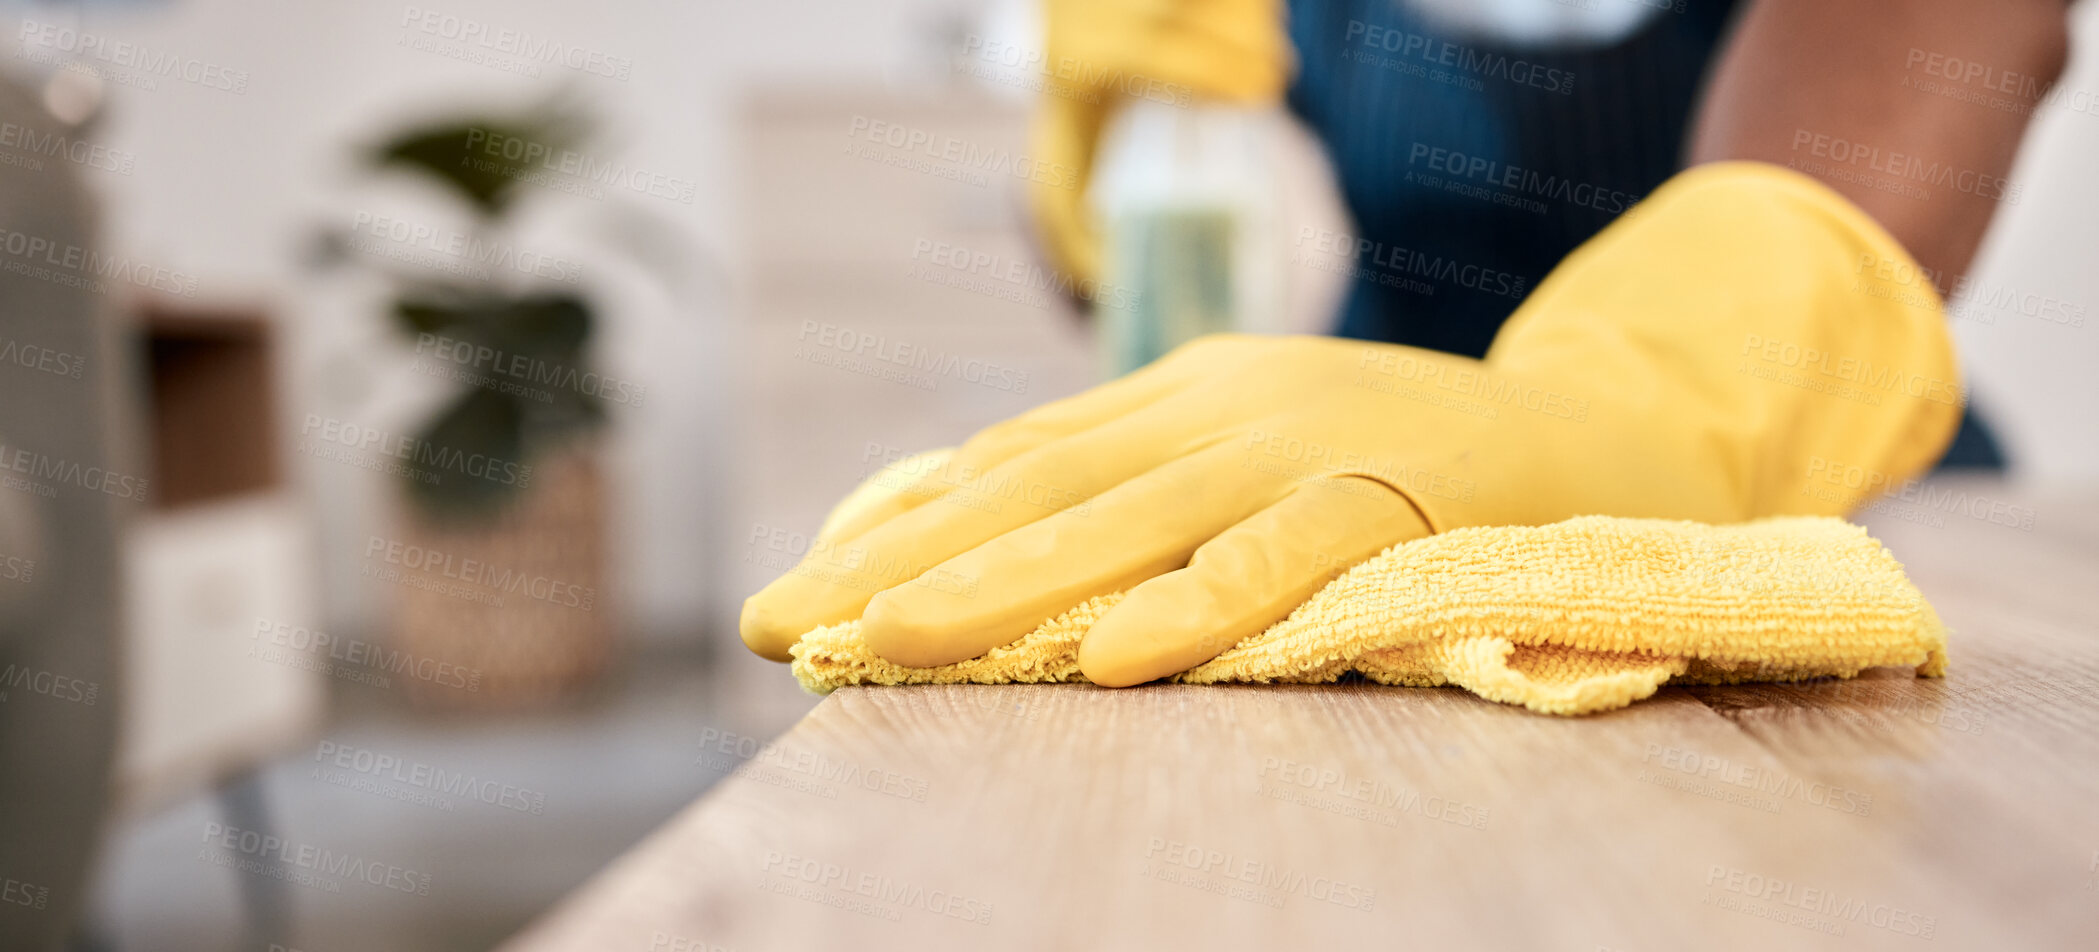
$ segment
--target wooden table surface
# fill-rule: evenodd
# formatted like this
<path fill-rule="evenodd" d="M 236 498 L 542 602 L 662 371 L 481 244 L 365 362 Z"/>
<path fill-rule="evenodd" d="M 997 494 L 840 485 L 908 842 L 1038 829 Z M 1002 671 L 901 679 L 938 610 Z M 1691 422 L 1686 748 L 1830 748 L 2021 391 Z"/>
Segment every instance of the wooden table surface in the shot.
<path fill-rule="evenodd" d="M 703 752 L 749 759 L 729 778 L 507 946 L 519 952 L 781 950 L 828 948 L 1314 948 L 1342 940 L 1391 947 L 1617 950 L 1702 948 L 2099 949 L 2099 494 L 2022 497 L 1991 481 L 1932 483 L 1933 496 L 1883 502 L 1861 517 L 1894 551 L 1955 630 L 1950 677 L 1931 681 L 1884 669 L 1857 681 L 1667 689 L 1627 710 L 1575 720 L 1540 716 L 1460 692 L 1365 685 L 1248 687 L 961 686 L 841 690 L 771 746 Z"/>

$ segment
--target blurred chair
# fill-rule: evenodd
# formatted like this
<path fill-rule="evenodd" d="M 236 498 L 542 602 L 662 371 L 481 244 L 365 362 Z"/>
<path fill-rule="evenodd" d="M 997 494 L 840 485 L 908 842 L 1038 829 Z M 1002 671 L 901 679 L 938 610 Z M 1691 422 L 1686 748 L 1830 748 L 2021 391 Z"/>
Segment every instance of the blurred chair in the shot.
<path fill-rule="evenodd" d="M 13 560 L 14 576 L 0 583 L 0 770 L 0 932 L 0 948 L 28 952 L 59 947 L 71 935 L 80 912 L 109 789 L 118 725 L 120 565 L 118 529 L 128 501 L 98 490 L 106 474 L 138 472 L 119 452 L 124 386 L 131 378 L 105 298 L 67 257 L 94 248 L 93 209 L 74 166 L 56 155 L 37 160 L 0 164 L 0 347 L 12 354 L 0 367 L 0 555 Z M 0 79 L 0 121 L 39 136 L 72 132 L 45 113 L 32 93 Z"/>

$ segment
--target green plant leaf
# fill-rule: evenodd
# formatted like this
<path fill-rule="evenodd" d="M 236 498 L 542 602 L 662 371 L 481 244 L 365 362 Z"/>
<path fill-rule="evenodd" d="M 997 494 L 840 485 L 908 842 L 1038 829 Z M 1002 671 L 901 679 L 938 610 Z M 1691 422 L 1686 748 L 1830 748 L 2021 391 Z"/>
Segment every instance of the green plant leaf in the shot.
<path fill-rule="evenodd" d="M 434 521 L 452 522 L 493 517 L 518 490 L 529 485 L 531 474 L 525 455 L 525 411 L 514 396 L 480 388 L 469 388 L 439 412 L 420 433 L 409 457 L 401 461 L 411 500 L 424 516 Z"/>
<path fill-rule="evenodd" d="M 394 302 L 393 315 L 403 330 L 411 334 L 441 334 L 488 344 L 507 343 L 519 350 L 540 356 L 577 352 L 587 343 L 593 323 L 590 307 L 581 297 L 564 292 L 539 292 L 517 293 L 480 287 L 430 286 L 405 294 Z"/>
<path fill-rule="evenodd" d="M 396 167 L 426 175 L 450 187 L 486 215 L 499 216 L 510 206 L 517 186 L 536 169 L 551 168 L 587 136 L 583 122 L 570 113 L 554 107 L 514 117 L 468 117 L 411 128 L 376 148 L 370 160 L 379 167 Z"/>

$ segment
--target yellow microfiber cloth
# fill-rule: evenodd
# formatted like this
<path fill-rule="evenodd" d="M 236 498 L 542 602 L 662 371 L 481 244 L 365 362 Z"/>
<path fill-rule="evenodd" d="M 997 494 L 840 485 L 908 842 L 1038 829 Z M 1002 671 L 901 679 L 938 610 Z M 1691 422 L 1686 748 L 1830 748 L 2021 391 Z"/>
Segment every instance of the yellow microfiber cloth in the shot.
<path fill-rule="evenodd" d="M 1174 678 L 1187 683 L 1258 682 L 1322 683 L 1354 671 L 1380 683 L 1413 686 L 1458 685 L 1488 699 L 1550 714 L 1577 715 L 1620 708 L 1651 695 L 1665 682 L 1723 683 L 1853 676 L 1869 666 L 1912 666 L 1922 676 L 1943 675 L 1946 628 L 1891 554 L 1861 527 L 1830 517 L 1780 517 L 1727 525 L 1590 515 L 1540 527 L 1461 528 L 1397 545 L 1341 575 L 1275 625 Z M 856 621 L 816 628 L 791 648 L 793 673 L 805 687 L 820 694 L 847 685 L 1081 681 L 1078 646 L 1091 623 L 1123 596 L 1091 598 L 1014 642 L 967 661 L 931 668 L 906 668 L 884 661 L 867 649 Z"/>

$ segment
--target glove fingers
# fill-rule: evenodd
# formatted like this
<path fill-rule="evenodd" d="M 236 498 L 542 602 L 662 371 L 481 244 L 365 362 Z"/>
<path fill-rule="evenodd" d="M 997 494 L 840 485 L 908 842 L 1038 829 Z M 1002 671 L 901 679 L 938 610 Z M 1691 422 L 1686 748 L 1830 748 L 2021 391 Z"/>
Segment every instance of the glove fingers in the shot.
<path fill-rule="evenodd" d="M 913 581 L 932 568 L 986 542 L 1089 500 L 1186 452 L 1188 448 L 1171 436 L 1180 417 L 1167 400 L 1030 450 L 931 499 L 901 511 L 855 535 L 842 535 L 815 545 L 796 567 L 745 601 L 739 627 L 747 647 L 765 657 L 786 661 L 789 647 L 810 629 L 859 617 L 877 593 Z"/>
<path fill-rule="evenodd" d="M 1185 671 L 1282 619 L 1340 573 L 1395 543 L 1428 535 L 1428 527 L 1410 501 L 1382 483 L 1359 477 L 1337 477 L 1303 483 L 1287 497 L 1226 530 L 1196 551 L 1186 568 L 1155 577 L 1137 586 L 1087 632 L 1079 651 L 1080 667 L 1088 679 L 1110 687 L 1137 684 Z"/>
<path fill-rule="evenodd" d="M 969 493 L 974 485 L 988 481 L 992 470 L 1028 452 L 1132 414 L 1167 397 L 1191 378 L 1187 367 L 1178 367 L 1168 358 L 1122 377 L 984 428 L 948 456 L 930 460 L 927 453 L 894 462 L 870 480 L 881 480 L 894 491 L 837 520 L 828 535 L 832 542 L 850 542 L 892 518 L 951 493 Z"/>
<path fill-rule="evenodd" d="M 889 661 L 911 667 L 930 667 L 969 659 L 1023 636 L 1049 618 L 1089 598 L 1123 589 L 1183 566 L 1201 544 L 1290 491 L 1288 479 L 1234 464 L 1244 454 L 1234 445 L 1216 445 L 1129 480 L 1086 504 L 1000 535 L 946 561 L 911 583 L 884 591 L 867 606 L 860 629 L 870 648 Z"/>

